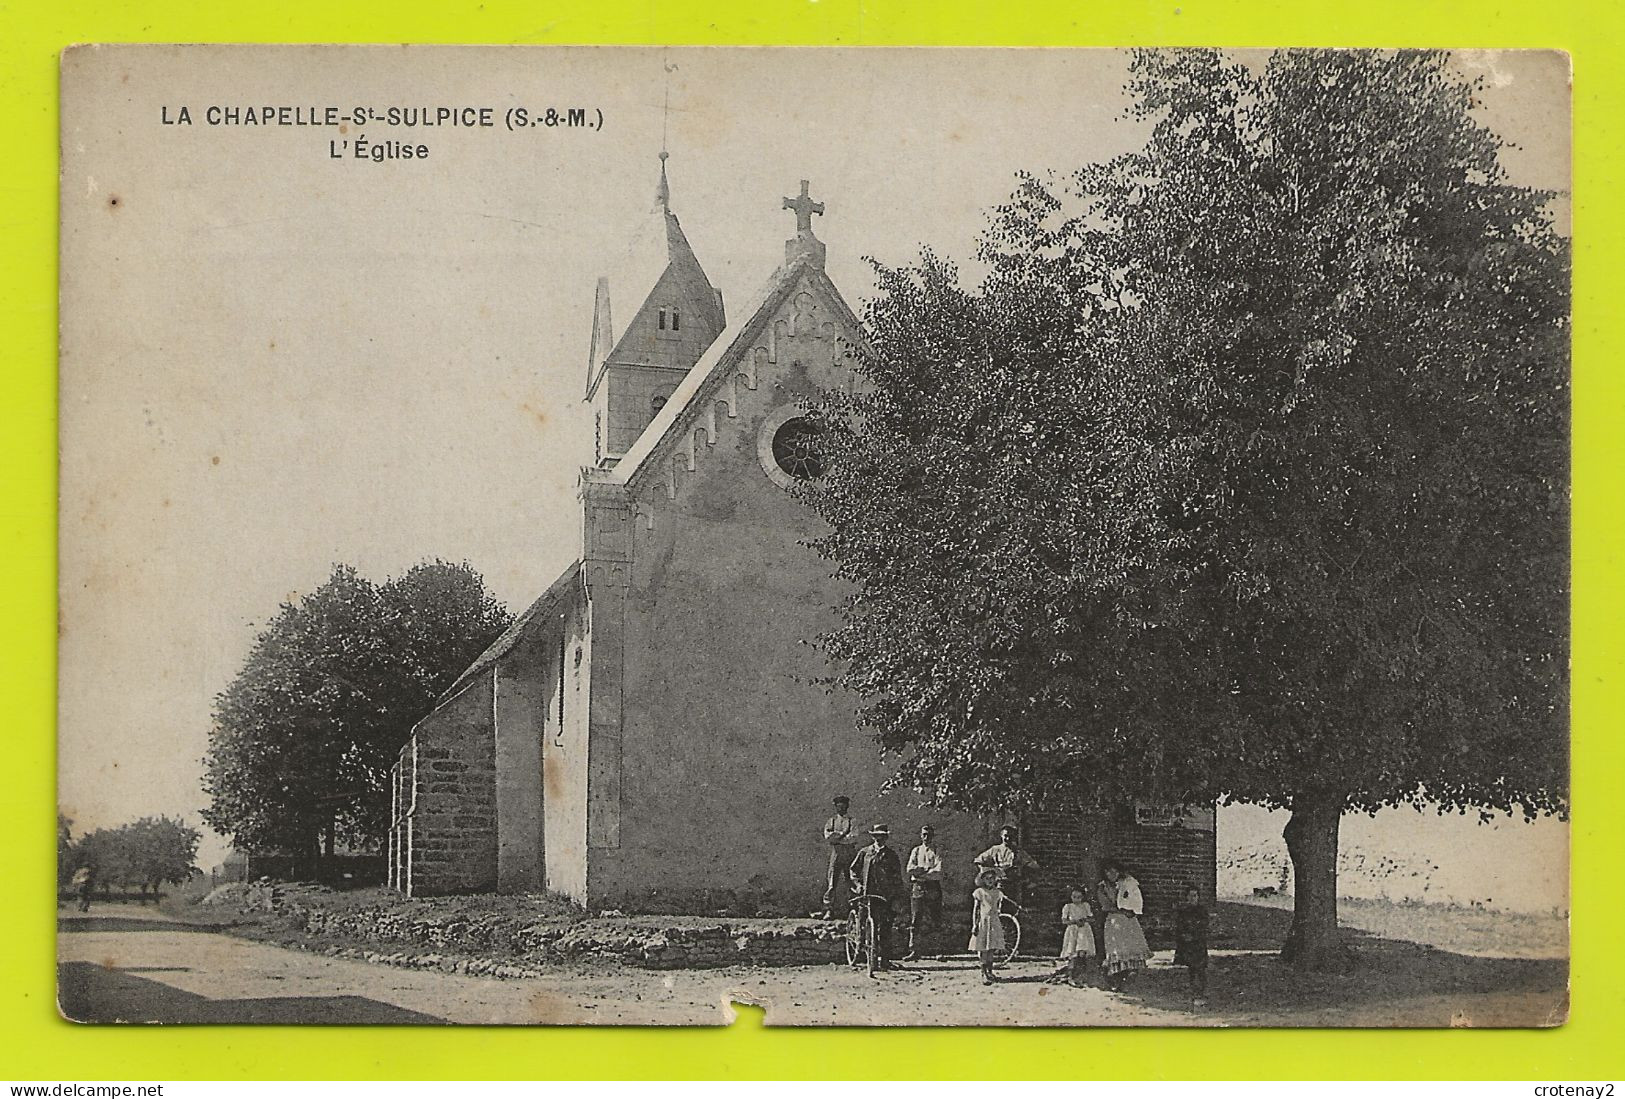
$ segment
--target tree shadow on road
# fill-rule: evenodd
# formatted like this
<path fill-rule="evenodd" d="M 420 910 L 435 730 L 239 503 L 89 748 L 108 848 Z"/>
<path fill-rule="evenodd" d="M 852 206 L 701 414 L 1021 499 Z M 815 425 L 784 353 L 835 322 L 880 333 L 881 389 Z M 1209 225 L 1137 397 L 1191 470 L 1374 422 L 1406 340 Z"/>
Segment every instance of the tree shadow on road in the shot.
<path fill-rule="evenodd" d="M 218 929 L 165 920 L 126 916 L 77 915 L 71 918 L 59 917 L 57 927 L 59 933 L 124 932 L 172 932 L 191 933 L 208 932 Z"/>
<path fill-rule="evenodd" d="M 392 1025 L 444 1024 L 444 1019 L 359 996 L 309 996 L 269 998 L 215 999 L 188 992 L 125 971 L 88 962 L 67 962 L 58 965 L 58 1009 L 68 1021 L 83 1023 L 245 1024 Z"/>
<path fill-rule="evenodd" d="M 1211 907 L 1210 944 L 1214 949 L 1279 950 L 1286 937 L 1293 915 L 1290 909 L 1252 904 L 1220 901 Z"/>
<path fill-rule="evenodd" d="M 1341 973 L 1299 973 L 1277 956 L 1292 916 L 1289 910 L 1254 905 L 1221 903 L 1215 907 L 1206 1005 L 1195 1009 L 1186 969 L 1169 966 L 1170 952 L 1158 951 L 1149 970 L 1137 975 L 1121 997 L 1147 1007 L 1190 1014 L 1194 1023 L 1283 1026 L 1552 1026 L 1567 1018 L 1567 959 L 1474 956 L 1345 927 L 1342 934 L 1350 959 Z"/>

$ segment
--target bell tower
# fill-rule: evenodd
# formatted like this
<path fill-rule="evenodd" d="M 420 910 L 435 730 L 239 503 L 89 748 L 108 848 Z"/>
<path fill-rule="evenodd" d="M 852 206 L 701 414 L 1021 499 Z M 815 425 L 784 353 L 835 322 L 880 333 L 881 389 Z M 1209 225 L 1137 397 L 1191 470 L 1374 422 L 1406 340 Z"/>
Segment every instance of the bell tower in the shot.
<path fill-rule="evenodd" d="M 672 211 L 666 167 L 667 153 L 662 149 L 659 181 L 650 215 L 625 250 L 604 256 L 610 274 L 597 278 L 586 396 L 593 409 L 595 429 L 595 465 L 611 469 L 633 444 L 679 384 L 725 327 L 722 293 L 711 285 Z M 617 332 L 611 310 L 611 292 L 640 302 L 625 327 Z"/>

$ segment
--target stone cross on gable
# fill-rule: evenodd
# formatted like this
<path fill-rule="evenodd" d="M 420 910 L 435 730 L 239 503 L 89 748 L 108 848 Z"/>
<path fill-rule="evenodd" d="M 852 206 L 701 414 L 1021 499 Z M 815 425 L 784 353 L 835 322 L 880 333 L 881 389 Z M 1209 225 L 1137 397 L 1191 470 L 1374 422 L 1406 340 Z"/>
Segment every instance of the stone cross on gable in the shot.
<path fill-rule="evenodd" d="M 792 210 L 796 213 L 798 235 L 812 235 L 812 214 L 823 215 L 825 210 L 824 204 L 811 199 L 809 195 L 809 181 L 803 178 L 800 182 L 800 195 L 793 199 L 786 196 L 783 200 L 783 208 Z"/>

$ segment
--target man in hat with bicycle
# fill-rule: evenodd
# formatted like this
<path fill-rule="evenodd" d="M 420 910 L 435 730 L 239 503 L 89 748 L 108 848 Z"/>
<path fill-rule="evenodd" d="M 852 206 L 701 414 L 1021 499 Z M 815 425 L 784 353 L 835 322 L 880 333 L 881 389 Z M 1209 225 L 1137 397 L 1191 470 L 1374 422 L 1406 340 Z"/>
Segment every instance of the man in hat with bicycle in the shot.
<path fill-rule="evenodd" d="M 876 824 L 869 829 L 871 843 L 859 851 L 851 863 L 850 878 L 855 892 L 866 896 L 875 927 L 875 946 L 878 968 L 891 968 L 893 952 L 893 925 L 894 907 L 904 895 L 905 889 L 900 861 L 896 852 L 888 846 L 889 828 L 884 824 Z"/>

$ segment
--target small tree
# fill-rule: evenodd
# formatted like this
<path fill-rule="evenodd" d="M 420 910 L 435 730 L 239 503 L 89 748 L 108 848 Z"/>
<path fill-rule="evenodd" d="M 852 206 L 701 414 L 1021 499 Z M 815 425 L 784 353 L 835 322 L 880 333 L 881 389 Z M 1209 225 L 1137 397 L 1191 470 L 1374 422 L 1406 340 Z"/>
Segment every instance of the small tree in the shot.
<path fill-rule="evenodd" d="M 1404 802 L 1532 813 L 1566 809 L 1567 248 L 1543 213 L 1547 195 L 1507 184 L 1496 138 L 1472 117 L 1474 89 L 1437 53 L 1279 52 L 1260 73 L 1204 50 L 1138 53 L 1129 90 L 1150 133 L 1143 150 L 1050 182 L 1031 177 L 997 217 L 982 250 L 994 273 L 977 293 L 929 253 L 916 269 L 882 272 L 882 295 L 867 311 L 869 392 L 826 409 L 830 475 L 808 495 L 833 527 L 821 547 L 855 588 L 829 646 L 883 745 L 904 754 L 899 779 L 967 809 L 1050 804 L 1085 793 L 1245 800 L 1288 809 L 1296 910 L 1285 953 L 1306 967 L 1335 960 L 1337 830 L 1342 813 Z"/>

